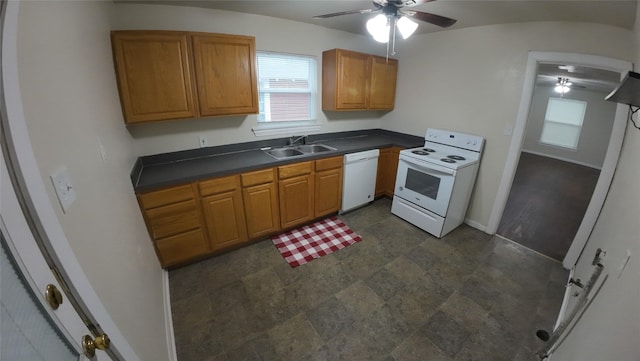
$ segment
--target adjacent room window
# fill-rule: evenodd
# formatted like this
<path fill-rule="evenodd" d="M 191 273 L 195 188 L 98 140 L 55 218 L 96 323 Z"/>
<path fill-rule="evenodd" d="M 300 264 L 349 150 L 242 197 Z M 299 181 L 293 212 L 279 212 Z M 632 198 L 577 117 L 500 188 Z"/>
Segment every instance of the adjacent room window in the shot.
<path fill-rule="evenodd" d="M 317 61 L 315 57 L 310 56 L 265 52 L 257 52 L 258 77 L 259 105 L 258 126 L 253 130 L 277 130 L 270 133 L 278 133 L 277 128 L 285 132 L 309 130 L 314 127 L 319 127 L 316 122 L 317 98 Z"/>
<path fill-rule="evenodd" d="M 540 139 L 540 142 L 551 145 L 572 149 L 576 149 L 577 147 L 586 110 L 587 103 L 583 101 L 550 97 L 548 104 L 546 114 Z"/>

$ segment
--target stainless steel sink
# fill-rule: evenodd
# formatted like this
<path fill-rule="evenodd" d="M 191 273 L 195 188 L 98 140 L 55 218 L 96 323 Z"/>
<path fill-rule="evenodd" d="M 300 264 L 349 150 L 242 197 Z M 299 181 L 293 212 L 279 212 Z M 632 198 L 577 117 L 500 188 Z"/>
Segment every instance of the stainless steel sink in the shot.
<path fill-rule="evenodd" d="M 310 145 L 301 145 L 296 147 L 296 150 L 297 149 L 304 153 L 317 153 L 335 150 L 337 149 L 321 144 L 312 144 Z"/>
<path fill-rule="evenodd" d="M 296 149 L 292 148 L 278 148 L 265 151 L 268 154 L 272 156 L 277 159 L 281 159 L 286 158 L 303 155 L 304 154 L 300 151 Z"/>
<path fill-rule="evenodd" d="M 279 160 L 294 157 L 298 157 L 318 153 L 337 150 L 335 148 L 322 144 L 311 144 L 305 145 L 291 146 L 266 150 L 264 152 L 273 157 Z"/>

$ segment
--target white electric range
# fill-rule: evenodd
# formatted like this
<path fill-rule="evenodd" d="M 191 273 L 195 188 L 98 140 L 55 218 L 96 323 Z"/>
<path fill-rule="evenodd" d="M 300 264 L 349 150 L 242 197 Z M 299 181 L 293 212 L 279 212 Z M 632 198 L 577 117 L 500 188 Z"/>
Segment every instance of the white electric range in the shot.
<path fill-rule="evenodd" d="M 468 204 L 473 188 L 485 139 L 479 136 L 445 130 L 428 128 L 425 137 L 425 146 L 403 150 L 400 154 L 392 207 L 392 213 L 437 237 L 442 237 L 460 225 L 464 220 Z"/>

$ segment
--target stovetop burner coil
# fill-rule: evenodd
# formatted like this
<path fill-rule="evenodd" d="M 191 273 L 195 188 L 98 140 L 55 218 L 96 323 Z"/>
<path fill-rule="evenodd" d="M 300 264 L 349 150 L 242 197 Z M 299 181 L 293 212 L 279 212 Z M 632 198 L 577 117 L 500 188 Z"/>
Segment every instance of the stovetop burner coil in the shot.
<path fill-rule="evenodd" d="M 449 155 L 446 157 L 454 160 L 457 160 L 462 161 L 467 159 L 463 157 L 458 155 Z"/>

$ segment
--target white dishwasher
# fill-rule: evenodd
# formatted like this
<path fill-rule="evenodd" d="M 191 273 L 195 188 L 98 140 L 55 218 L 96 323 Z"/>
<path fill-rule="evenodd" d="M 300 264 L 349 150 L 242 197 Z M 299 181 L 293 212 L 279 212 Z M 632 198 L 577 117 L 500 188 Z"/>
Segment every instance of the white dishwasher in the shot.
<path fill-rule="evenodd" d="M 342 203 L 340 213 L 348 211 L 366 204 L 374 200 L 379 152 L 379 149 L 372 150 L 355 153 L 347 154 L 344 157 L 343 184 Z"/>

